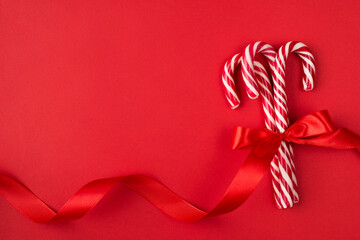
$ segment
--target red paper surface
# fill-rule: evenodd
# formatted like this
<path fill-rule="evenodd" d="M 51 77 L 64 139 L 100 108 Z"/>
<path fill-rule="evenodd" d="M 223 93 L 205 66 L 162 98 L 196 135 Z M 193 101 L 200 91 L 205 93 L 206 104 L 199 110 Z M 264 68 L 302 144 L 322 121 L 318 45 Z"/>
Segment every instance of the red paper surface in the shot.
<path fill-rule="evenodd" d="M 329 110 L 336 125 L 360 133 L 360 97 L 359 64 L 360 34 L 358 30 L 360 3 L 353 1 L 218 1 L 90 1 L 51 1 L 1 0 L 0 9 L 0 171 L 23 182 L 53 208 L 58 209 L 80 187 L 94 178 L 140 173 L 156 177 L 186 199 L 206 209 L 213 207 L 223 194 L 248 152 L 230 150 L 233 126 L 237 125 L 258 128 L 264 127 L 260 102 L 247 99 L 242 79 L 238 78 L 242 104 L 238 110 L 231 110 L 227 107 L 220 80 L 223 63 L 234 54 L 243 51 L 247 44 L 261 39 L 277 48 L 290 40 L 303 41 L 313 50 L 317 65 L 316 86 L 312 92 L 301 91 L 300 64 L 294 55 L 290 57 L 287 66 L 287 90 L 289 97 L 290 117 L 292 121 L 306 114 L 323 109 Z M 360 156 L 353 151 L 334 150 L 295 145 L 295 160 L 301 202 L 291 209 L 279 210 L 274 206 L 269 172 L 250 198 L 238 210 L 226 215 L 193 223 L 179 222 L 168 217 L 139 196 L 121 186 L 116 187 L 84 218 L 75 222 L 51 224 L 38 224 L 30 221 L 16 210 L 4 199 L 0 197 L 0 239 L 270 239 L 360 239 L 358 224 L 360 220 Z"/>

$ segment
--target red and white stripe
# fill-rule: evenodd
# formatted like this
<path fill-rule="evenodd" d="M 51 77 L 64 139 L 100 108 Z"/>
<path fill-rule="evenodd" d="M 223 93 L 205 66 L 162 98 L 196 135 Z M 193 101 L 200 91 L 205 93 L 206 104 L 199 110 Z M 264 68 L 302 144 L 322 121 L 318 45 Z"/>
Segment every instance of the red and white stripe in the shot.
<path fill-rule="evenodd" d="M 261 42 L 257 42 L 247 46 L 242 57 L 242 75 L 246 85 L 247 93 L 250 98 L 257 98 L 259 94 L 258 91 L 259 87 L 258 86 L 260 82 L 255 73 L 254 62 L 257 54 L 261 54 L 267 58 L 270 67 L 273 73 L 276 53 L 273 48 L 273 47 L 268 44 Z M 282 169 L 288 169 L 284 165 L 284 158 L 288 160 L 287 162 L 291 162 L 291 155 L 287 156 L 283 153 L 291 152 L 288 145 L 284 144 L 279 148 L 277 156 L 279 160 L 273 163 L 278 165 L 278 175 L 273 175 L 273 179 L 278 177 L 282 203 L 282 208 L 292 207 L 294 202 L 298 201 L 298 197 L 296 185 L 297 185 L 295 176 L 293 171 L 291 171 L 286 174 Z M 268 112 L 271 111 L 275 119 L 275 112 L 274 105 L 268 105 Z M 271 83 L 268 88 L 272 89 Z M 293 176 L 289 179 L 288 175 Z M 271 130 L 276 130 L 276 125 L 274 129 Z M 273 99 L 272 94 L 271 97 Z M 280 159 L 282 160 L 280 163 Z M 274 190 L 276 192 L 275 187 Z"/>
<path fill-rule="evenodd" d="M 222 75 L 222 81 L 225 94 L 225 96 L 228 102 L 231 109 L 234 109 L 238 107 L 240 103 L 239 97 L 237 93 L 235 92 L 237 91 L 235 86 L 234 75 L 235 70 L 237 67 L 241 62 L 241 55 L 239 54 L 235 54 L 232 58 L 225 63 L 224 69 Z"/>
<path fill-rule="evenodd" d="M 256 98 L 259 94 L 257 90 L 259 84 L 263 108 L 265 115 L 265 125 L 269 130 L 276 131 L 275 114 L 273 103 L 273 97 L 272 84 L 264 67 L 260 62 L 254 61 L 254 57 L 258 52 L 264 54 L 267 58 L 272 68 L 276 53 L 273 48 L 269 45 L 261 42 L 257 42 L 248 46 L 247 51 L 252 51 L 254 55 L 251 54 L 244 58 L 245 54 L 241 57 L 239 53 L 225 63 L 222 79 L 226 97 L 232 109 L 236 108 L 240 102 L 235 88 L 234 77 L 235 68 L 243 62 L 242 66 L 246 68 L 242 72 L 244 79 L 251 79 L 250 83 L 245 81 L 247 88 L 254 91 L 248 91 L 248 95 L 252 98 Z M 282 192 L 283 187 L 281 187 L 282 183 L 281 178 L 280 171 L 278 167 L 278 160 L 276 155 L 271 165 L 272 182 L 274 193 L 274 197 L 278 208 L 282 208 L 287 206 L 287 200 Z M 250 74 L 250 77 L 245 77 Z"/>
<path fill-rule="evenodd" d="M 272 87 L 271 82 L 268 76 L 268 73 L 260 62 L 254 61 L 254 70 L 255 76 L 258 81 L 258 84 L 260 88 L 260 92 L 263 110 L 265 115 L 265 124 L 266 128 L 272 131 L 276 131 L 275 117 L 275 113 L 273 105 L 274 103 Z M 278 157 L 276 154 L 272 162 L 271 161 L 270 169 L 272 177 L 272 183 L 274 195 L 275 203 L 276 201 L 276 206 L 280 209 L 286 206 L 286 202 L 282 196 L 281 187 L 280 172 L 278 166 Z"/>
<path fill-rule="evenodd" d="M 282 133 L 288 128 L 289 124 L 288 114 L 287 97 L 285 90 L 285 69 L 286 65 L 285 63 L 290 53 L 294 53 L 299 56 L 302 62 L 302 81 L 304 90 L 308 91 L 313 89 L 314 83 L 313 81 L 315 72 L 314 58 L 309 49 L 306 45 L 300 42 L 295 42 L 291 41 L 281 47 L 280 48 L 275 58 L 274 66 L 272 74 L 274 85 L 274 100 L 276 124 L 278 132 Z M 288 186 L 293 194 L 287 197 L 290 198 L 296 203 L 299 199 L 297 192 L 297 181 L 294 173 L 295 167 L 292 160 L 293 158 L 293 152 L 291 146 L 284 141 L 279 149 L 279 167 L 282 177 L 290 182 L 294 183 Z"/>
<path fill-rule="evenodd" d="M 254 64 L 255 58 L 257 54 L 261 54 L 266 57 L 271 68 L 273 68 L 273 63 L 275 59 L 276 53 L 272 46 L 263 42 L 258 41 L 258 42 L 250 44 L 246 47 L 242 56 L 242 61 L 243 63 L 241 68 L 242 74 L 243 79 L 246 85 L 246 90 L 248 95 L 250 99 L 255 99 L 259 96 L 257 80 L 254 69 Z"/>

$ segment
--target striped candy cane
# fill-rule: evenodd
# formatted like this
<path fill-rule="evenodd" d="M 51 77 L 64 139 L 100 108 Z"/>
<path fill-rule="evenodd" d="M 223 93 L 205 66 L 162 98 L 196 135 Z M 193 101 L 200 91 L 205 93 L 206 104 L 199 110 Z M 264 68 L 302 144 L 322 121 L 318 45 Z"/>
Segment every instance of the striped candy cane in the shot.
<path fill-rule="evenodd" d="M 255 62 L 254 61 L 257 54 L 261 54 L 266 57 L 269 63 L 271 69 L 274 70 L 274 65 L 276 53 L 273 48 L 268 44 L 261 42 L 257 42 L 247 46 L 242 57 L 242 75 L 246 85 L 247 91 L 248 96 L 253 99 L 259 96 L 258 88 L 259 89 L 258 85 L 260 85 L 260 92 L 264 89 L 261 85 L 261 81 L 256 81 L 260 79 L 256 76 L 255 67 L 254 68 Z M 281 195 L 281 207 L 285 208 L 293 206 L 294 199 L 298 201 L 298 197 L 296 185 L 296 179 L 293 171 L 289 174 L 293 177 L 291 178 L 288 177 L 280 170 L 285 168 L 280 160 L 284 157 L 282 157 L 282 152 L 290 152 L 288 145 L 283 145 L 279 150 L 277 157 L 279 160 L 275 159 L 272 163 L 272 169 L 276 174 L 273 175 L 273 182 L 277 181 Z M 268 119 L 275 119 L 275 110 L 273 104 L 268 104 L 265 112 Z M 262 98 L 268 102 L 273 103 L 273 95 Z M 272 87 L 270 81 L 266 89 L 272 93 Z M 276 124 L 270 130 L 276 131 Z M 274 190 L 276 193 L 276 189 L 274 186 Z M 279 167 L 274 167 L 277 165 Z M 290 157 L 286 158 L 289 159 Z"/>
<path fill-rule="evenodd" d="M 285 131 L 289 126 L 287 96 L 285 92 L 285 63 L 290 53 L 294 53 L 298 55 L 302 62 L 302 81 L 304 90 L 308 91 L 313 89 L 313 82 L 315 71 L 314 58 L 309 49 L 306 45 L 300 42 L 295 42 L 291 41 L 281 47 L 276 56 L 273 71 L 274 93 L 276 122 L 277 130 L 281 133 Z M 291 189 L 293 194 L 292 199 L 296 203 L 299 199 L 296 190 L 297 182 L 294 173 L 295 167 L 292 160 L 293 158 L 292 146 L 284 141 L 279 149 L 279 168 L 282 176 L 290 182 L 291 179 L 294 184 L 289 186 Z"/>
<path fill-rule="evenodd" d="M 258 80 L 259 82 L 263 108 L 265 115 L 265 125 L 269 130 L 276 131 L 275 114 L 273 104 L 273 100 L 272 87 L 267 73 L 265 69 L 261 63 L 254 61 L 254 78 Z M 222 79 L 226 97 L 229 103 L 231 108 L 236 108 L 240 102 L 234 87 L 230 88 L 230 84 L 235 87 L 234 80 L 234 72 L 236 67 L 241 64 L 242 60 L 242 59 L 240 54 L 236 54 L 235 56 L 225 63 Z M 275 157 L 271 165 L 272 183 L 274 191 L 274 197 L 278 208 L 281 208 L 286 205 L 282 197 L 280 187 L 279 170 L 277 166 L 277 157 Z M 264 49 L 264 52 L 268 52 L 268 56 L 272 55 L 272 59 L 271 62 L 273 62 L 275 56 L 275 52 L 270 45 L 265 45 L 266 49 Z"/>

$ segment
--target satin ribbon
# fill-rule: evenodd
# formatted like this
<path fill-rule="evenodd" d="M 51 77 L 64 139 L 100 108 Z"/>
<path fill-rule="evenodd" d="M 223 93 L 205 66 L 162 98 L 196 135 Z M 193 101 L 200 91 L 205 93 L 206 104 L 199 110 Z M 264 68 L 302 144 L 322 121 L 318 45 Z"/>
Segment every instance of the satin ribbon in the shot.
<path fill-rule="evenodd" d="M 81 218 L 98 203 L 109 190 L 116 184 L 120 183 L 138 193 L 168 215 L 176 219 L 189 222 L 199 220 L 211 216 L 221 215 L 232 211 L 241 205 L 250 195 L 259 183 L 269 166 L 280 145 L 283 140 L 294 143 L 340 149 L 355 149 L 360 152 L 360 137 L 344 128 L 336 130 L 333 125 L 326 110 L 305 116 L 296 122 L 281 134 L 265 130 L 258 130 L 241 127 L 235 127 L 232 148 L 237 149 L 253 148 L 241 166 L 220 202 L 209 212 L 204 211 L 183 199 L 172 191 L 159 181 L 147 176 L 138 174 L 125 176 L 99 179 L 92 181 L 84 186 L 70 198 L 57 213 L 21 183 L 10 177 L 0 174 L 0 194 L 4 197 L 18 210 L 34 222 L 43 223 L 61 221 L 69 221 Z"/>

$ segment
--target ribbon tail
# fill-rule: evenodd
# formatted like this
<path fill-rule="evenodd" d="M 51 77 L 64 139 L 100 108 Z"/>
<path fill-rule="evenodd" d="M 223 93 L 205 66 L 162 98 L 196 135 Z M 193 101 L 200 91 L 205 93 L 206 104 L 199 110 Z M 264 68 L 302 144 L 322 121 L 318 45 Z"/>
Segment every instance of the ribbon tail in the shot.
<path fill-rule="evenodd" d="M 20 212 L 24 215 L 30 219 L 35 222 L 46 222 L 53 218 L 57 214 L 51 208 L 34 194 L 26 187 L 22 184 L 15 180 L 10 177 L 0 174 L 0 194 Z"/>
<path fill-rule="evenodd" d="M 189 222 L 199 220 L 206 217 L 219 215 L 227 213 L 239 207 L 250 195 L 259 183 L 266 172 L 283 139 L 279 136 L 273 135 L 265 138 L 254 147 L 240 168 L 220 202 L 209 212 L 204 211 L 184 199 L 175 193 L 159 181 L 147 176 L 139 174 L 94 180 L 84 186 L 70 198 L 58 212 L 54 211 L 45 203 L 26 187 L 21 183 L 7 176 L 0 174 L 0 195 L 4 196 L 15 208 L 34 222 L 44 223 L 48 222 L 71 221 L 82 217 L 95 206 L 114 185 L 120 183 L 131 189 L 146 199 L 166 214 L 176 219 Z"/>
<path fill-rule="evenodd" d="M 340 128 L 335 131 L 322 135 L 314 137 L 306 138 L 294 138 L 288 139 L 292 142 L 305 145 L 308 145 L 324 147 L 338 149 L 354 149 L 360 152 L 360 136 L 349 130 L 345 128 Z"/>
<path fill-rule="evenodd" d="M 262 139 L 252 150 L 242 165 L 232 182 L 226 193 L 223 198 L 220 202 L 209 214 L 209 216 L 214 216 L 223 214 L 231 211 L 239 207 L 251 194 L 259 183 L 269 167 L 271 162 L 278 150 L 282 141 L 281 136 L 277 135 L 273 135 Z"/>

